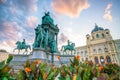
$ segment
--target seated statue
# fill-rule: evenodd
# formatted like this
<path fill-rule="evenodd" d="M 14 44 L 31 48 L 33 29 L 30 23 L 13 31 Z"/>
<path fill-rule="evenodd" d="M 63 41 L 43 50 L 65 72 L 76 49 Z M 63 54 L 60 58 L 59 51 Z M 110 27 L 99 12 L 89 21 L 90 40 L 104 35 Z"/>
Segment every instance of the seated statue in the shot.
<path fill-rule="evenodd" d="M 51 13 L 48 12 L 44 14 L 46 15 L 42 17 L 42 24 L 54 24 L 53 20 L 50 16 L 49 14 Z"/>

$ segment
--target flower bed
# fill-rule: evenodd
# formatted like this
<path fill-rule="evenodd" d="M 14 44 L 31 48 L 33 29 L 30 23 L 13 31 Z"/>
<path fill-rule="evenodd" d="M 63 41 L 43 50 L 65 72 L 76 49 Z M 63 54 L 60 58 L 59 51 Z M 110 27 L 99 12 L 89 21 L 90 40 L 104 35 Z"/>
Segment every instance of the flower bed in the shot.
<path fill-rule="evenodd" d="M 120 66 L 116 65 L 118 64 L 114 64 L 110 63 L 103 66 L 97 64 L 93 64 L 92 61 L 87 61 L 83 63 L 78 60 L 80 60 L 80 56 L 76 56 L 75 55 L 74 60 L 71 60 L 70 58 L 70 62 L 71 62 L 69 66 L 67 66 L 63 64 L 62 63 L 60 59 L 60 56 L 58 56 L 58 60 L 59 60 L 61 64 L 60 67 L 57 67 L 51 64 L 43 63 L 42 64 L 40 60 L 37 60 L 32 62 L 28 61 L 27 60 L 25 65 L 23 65 L 24 67 L 24 69 L 19 71 L 17 74 L 15 74 L 13 68 L 12 70 L 10 66 L 9 68 L 9 63 L 11 59 L 10 56 L 7 61 L 8 61 L 7 64 L 4 64 L 4 62 L 1 62 L 0 65 L 0 80 L 119 80 L 120 78 Z"/>

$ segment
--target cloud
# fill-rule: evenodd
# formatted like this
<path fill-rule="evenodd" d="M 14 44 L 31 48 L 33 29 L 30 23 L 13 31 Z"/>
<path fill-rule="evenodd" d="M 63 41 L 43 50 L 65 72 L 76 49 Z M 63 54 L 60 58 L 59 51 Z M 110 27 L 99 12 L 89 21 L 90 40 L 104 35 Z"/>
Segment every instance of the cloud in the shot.
<path fill-rule="evenodd" d="M 27 22 L 28 26 L 33 27 L 35 27 L 36 26 L 38 22 L 38 18 L 35 16 L 31 16 L 27 18 Z"/>
<path fill-rule="evenodd" d="M 71 17 L 78 17 L 81 12 L 85 9 L 87 9 L 90 5 L 87 0 L 52 0 L 51 7 L 52 5 L 53 10 L 59 13 L 67 15 Z"/>
<path fill-rule="evenodd" d="M 17 40 L 15 39 L 21 38 L 19 31 L 21 31 L 21 30 L 17 23 L 15 22 L 3 22 L 1 25 L 0 29 L 0 33 L 1 39 L 6 40 L 12 40 L 10 39 L 15 40 Z"/>
<path fill-rule="evenodd" d="M 105 10 L 105 15 L 104 13 L 103 18 L 111 22 L 112 22 L 111 10 L 110 9 L 112 6 L 112 4 L 108 4 Z"/>
<path fill-rule="evenodd" d="M 106 8 L 106 10 L 109 10 L 112 6 L 112 4 L 108 4 Z"/>
<path fill-rule="evenodd" d="M 0 0 L 0 2 L 5 3 L 6 3 L 6 0 Z"/>
<path fill-rule="evenodd" d="M 59 44 L 65 43 L 68 39 L 68 37 L 63 33 L 62 33 L 58 36 L 59 40 Z"/>
<path fill-rule="evenodd" d="M 37 12 L 38 8 L 37 7 L 37 1 L 39 0 L 13 0 L 12 2 L 11 0 L 11 5 L 15 7 L 20 10 L 24 11 L 24 13 L 35 12 Z"/>
<path fill-rule="evenodd" d="M 74 45 L 77 46 L 79 46 L 80 41 L 79 43 L 80 39 L 80 34 L 77 33 L 73 31 L 73 28 L 69 28 L 71 27 L 67 28 L 64 28 L 63 33 L 61 33 L 58 37 L 59 40 L 58 43 L 59 44 L 58 47 L 60 50 L 62 45 L 67 45 L 67 40 L 69 40 L 74 43 L 78 43 Z"/>
<path fill-rule="evenodd" d="M 20 31 L 21 31 L 20 25 L 19 27 L 18 24 L 15 22 L 11 22 L 5 21 L 7 22 L 0 23 L 0 38 L 1 36 L 0 41 L 0 49 L 4 49 L 8 51 L 8 52 L 12 52 L 12 50 L 15 46 L 15 42 L 18 40 L 22 39 L 22 35 Z"/>
<path fill-rule="evenodd" d="M 24 37 L 27 41 L 28 45 L 29 44 L 28 42 L 33 43 L 34 35 L 34 31 L 33 27 L 35 27 L 38 23 L 38 19 L 35 15 L 37 14 L 38 8 L 37 4 L 38 0 L 0 0 L 0 46 L 1 46 L 0 48 L 4 48 L 9 49 L 15 48 L 15 42 L 19 40 L 19 42 L 20 40 L 21 42 Z"/>

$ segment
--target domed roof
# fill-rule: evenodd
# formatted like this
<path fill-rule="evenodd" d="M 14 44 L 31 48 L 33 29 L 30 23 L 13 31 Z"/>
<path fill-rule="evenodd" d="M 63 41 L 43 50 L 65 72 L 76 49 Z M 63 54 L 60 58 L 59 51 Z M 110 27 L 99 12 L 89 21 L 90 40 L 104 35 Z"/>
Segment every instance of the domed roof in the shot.
<path fill-rule="evenodd" d="M 92 31 L 92 33 L 100 30 L 105 30 L 101 27 L 98 27 L 97 23 L 96 25 L 95 23 L 95 27 Z"/>

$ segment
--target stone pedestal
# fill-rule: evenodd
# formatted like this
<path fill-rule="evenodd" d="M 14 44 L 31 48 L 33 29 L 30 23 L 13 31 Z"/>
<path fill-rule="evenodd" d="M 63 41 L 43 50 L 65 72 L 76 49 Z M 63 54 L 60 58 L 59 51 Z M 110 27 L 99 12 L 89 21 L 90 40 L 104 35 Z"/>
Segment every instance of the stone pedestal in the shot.
<path fill-rule="evenodd" d="M 31 61 L 38 60 L 38 59 L 42 61 L 42 62 L 46 62 L 47 60 L 47 51 L 41 48 L 37 48 L 33 49 L 33 51 L 31 52 L 31 56 L 30 54 L 28 59 Z"/>

